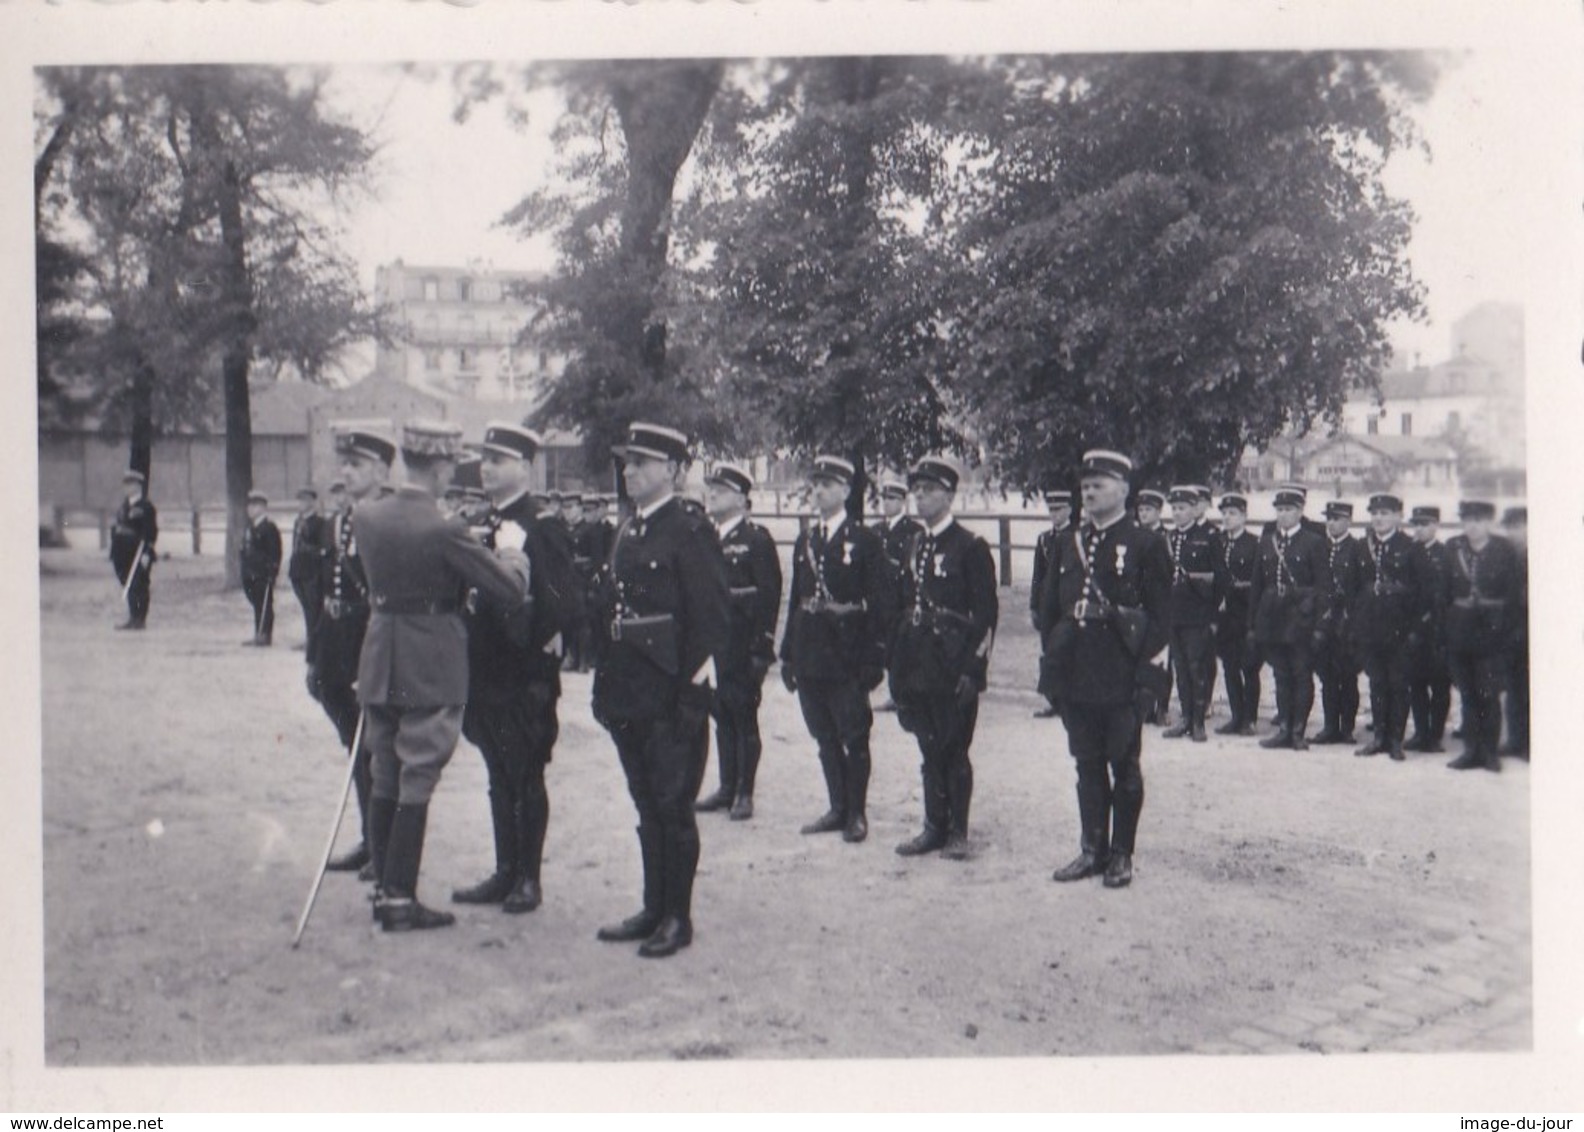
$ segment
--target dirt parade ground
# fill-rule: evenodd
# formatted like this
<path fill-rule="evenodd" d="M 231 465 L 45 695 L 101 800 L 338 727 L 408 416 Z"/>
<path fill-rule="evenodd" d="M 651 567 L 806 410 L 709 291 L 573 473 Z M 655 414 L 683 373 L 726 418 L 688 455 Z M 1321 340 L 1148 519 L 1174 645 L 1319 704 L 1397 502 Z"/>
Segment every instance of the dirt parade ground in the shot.
<path fill-rule="evenodd" d="M 973 751 L 976 779 L 968 862 L 893 853 L 921 824 L 918 750 L 890 713 L 876 716 L 867 843 L 797 833 L 824 809 L 823 780 L 795 701 L 771 674 L 761 715 L 765 749 L 752 821 L 704 815 L 693 946 L 668 961 L 642 961 L 633 946 L 596 943 L 595 928 L 636 910 L 640 880 L 633 814 L 611 740 L 591 719 L 589 675 L 566 675 L 560 740 L 548 776 L 552 808 L 540 910 L 522 917 L 448 903 L 451 888 L 479 881 L 493 865 L 482 758 L 464 742 L 434 798 L 419 895 L 459 914 L 452 930 L 385 936 L 372 924 L 365 885 L 331 873 L 300 950 L 288 946 L 319 857 L 345 768 L 329 721 L 304 691 L 303 623 L 290 593 L 280 593 L 275 647 L 239 648 L 252 626 L 241 593 L 221 593 L 219 560 L 180 558 L 159 563 L 148 631 L 111 632 L 121 610 L 107 564 L 94 552 L 41 552 L 43 719 L 44 1057 L 47 1067 L 673 1059 L 867 1058 L 1191 1053 L 1528 1050 L 1531 1046 L 1529 766 L 1507 759 L 1502 773 L 1446 771 L 1447 755 L 1357 759 L 1343 746 L 1279 752 L 1214 735 L 1206 745 L 1145 735 L 1146 800 L 1131 889 L 1050 882 L 1078 845 L 1073 769 L 1060 722 L 1032 719 L 1035 651 L 1023 590 L 1002 590 L 1003 629 Z"/>

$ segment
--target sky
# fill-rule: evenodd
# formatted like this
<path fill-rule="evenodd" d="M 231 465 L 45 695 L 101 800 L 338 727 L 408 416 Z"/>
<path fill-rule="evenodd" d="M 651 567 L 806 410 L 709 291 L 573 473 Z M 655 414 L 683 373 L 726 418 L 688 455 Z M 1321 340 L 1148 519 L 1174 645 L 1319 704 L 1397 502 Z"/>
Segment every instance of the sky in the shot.
<path fill-rule="evenodd" d="M 503 214 L 546 178 L 553 154 L 549 137 L 556 111 L 554 97 L 544 93 L 531 100 L 527 126 L 511 125 L 500 99 L 477 108 L 462 125 L 452 118 L 457 96 L 447 69 L 416 72 L 390 66 L 337 66 L 329 91 L 332 103 L 362 125 L 372 125 L 381 144 L 376 171 L 377 196 L 360 203 L 346 225 L 346 241 L 370 288 L 376 266 L 401 258 L 409 264 L 458 264 L 477 259 L 503 269 L 553 269 L 555 256 L 547 238 L 528 240 L 498 224 Z M 1428 322 L 1394 325 L 1392 337 L 1404 357 L 1433 363 L 1450 355 L 1450 322 L 1485 299 L 1523 302 L 1528 258 L 1520 240 L 1534 154 L 1527 127 L 1537 102 L 1527 83 L 1522 55 L 1490 50 L 1449 58 L 1433 98 L 1414 110 L 1430 153 L 1402 152 L 1388 165 L 1387 187 L 1413 204 L 1419 216 L 1410 250 L 1412 266 L 1427 290 Z"/>

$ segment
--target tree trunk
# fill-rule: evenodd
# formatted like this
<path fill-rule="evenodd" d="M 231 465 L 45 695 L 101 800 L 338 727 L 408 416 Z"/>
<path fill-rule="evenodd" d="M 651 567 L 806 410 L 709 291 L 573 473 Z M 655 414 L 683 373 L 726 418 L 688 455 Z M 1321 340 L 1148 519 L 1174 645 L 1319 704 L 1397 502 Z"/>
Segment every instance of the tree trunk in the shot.
<path fill-rule="evenodd" d="M 225 159 L 217 186 L 223 250 L 221 287 L 225 312 L 226 333 L 222 354 L 222 374 L 226 439 L 227 548 L 226 587 L 240 587 L 240 565 L 234 549 L 239 546 L 245 518 L 246 498 L 252 487 L 251 417 L 248 377 L 254 319 L 250 284 L 246 259 L 240 183 L 235 161 Z"/>
<path fill-rule="evenodd" d="M 128 467 L 143 474 L 146 481 L 146 493 L 152 499 L 154 487 L 151 471 L 151 462 L 154 431 L 153 424 L 153 392 L 157 375 L 153 366 L 141 350 L 136 350 L 131 377 L 129 447 Z"/>

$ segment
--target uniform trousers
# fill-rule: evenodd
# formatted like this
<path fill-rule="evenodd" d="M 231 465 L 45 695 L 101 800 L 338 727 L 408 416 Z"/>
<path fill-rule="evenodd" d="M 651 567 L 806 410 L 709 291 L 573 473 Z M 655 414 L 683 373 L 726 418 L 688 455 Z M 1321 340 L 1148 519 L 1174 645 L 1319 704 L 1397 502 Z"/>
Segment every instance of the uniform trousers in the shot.
<path fill-rule="evenodd" d="M 1502 726 L 1501 695 L 1507 675 L 1501 656 L 1466 652 L 1454 652 L 1449 655 L 1449 663 L 1462 702 L 1464 736 L 1467 747 L 1482 754 L 1494 754 L 1498 746 Z"/>
<path fill-rule="evenodd" d="M 520 870 L 527 879 L 538 880 L 550 808 L 544 777 L 559 730 L 557 711 L 559 685 L 549 681 L 534 681 L 512 695 L 473 696 L 465 709 L 462 726 L 465 737 L 479 749 L 485 761 L 498 867 L 510 871 Z"/>
<path fill-rule="evenodd" d="M 1317 672 L 1320 680 L 1322 707 L 1325 728 L 1334 728 L 1342 734 L 1352 733 L 1355 728 L 1360 699 L 1358 686 L 1359 668 L 1355 653 L 1344 639 L 1337 635 L 1326 636 L 1315 656 Z"/>
<path fill-rule="evenodd" d="M 701 715 L 696 723 L 685 717 L 609 722 L 607 726 L 616 745 L 630 795 L 637 811 L 644 886 L 643 905 L 645 912 L 669 914 L 685 921 L 690 919 L 692 888 L 701 846 L 693 809 L 701 785 L 708 758 L 708 715 Z"/>
<path fill-rule="evenodd" d="M 127 588 L 126 596 L 129 618 L 133 623 L 140 624 L 146 621 L 150 603 L 150 567 L 139 563 L 135 558 L 124 562 L 118 561 L 113 564 L 118 582 Z M 128 571 L 136 566 L 136 575 L 127 587 Z"/>
<path fill-rule="evenodd" d="M 734 798 L 739 796 L 752 797 L 762 746 L 758 716 L 762 695 L 762 681 L 750 667 L 747 671 L 721 674 L 721 685 L 714 704 L 717 746 L 722 792 Z"/>
<path fill-rule="evenodd" d="M 459 740 L 464 709 L 462 705 L 408 708 L 383 705 L 365 705 L 365 739 L 371 754 L 372 798 L 408 805 L 426 805 L 430 800 L 444 767 L 449 761 Z"/>
<path fill-rule="evenodd" d="M 1063 719 L 1068 733 L 1069 752 L 1075 760 L 1077 773 L 1077 795 L 1084 849 L 1104 859 L 1110 852 L 1133 854 L 1138 822 L 1144 800 L 1144 782 L 1140 766 L 1142 720 L 1133 701 L 1116 704 L 1094 704 L 1068 701 Z"/>
<path fill-rule="evenodd" d="M 322 617 L 322 585 L 316 578 L 303 581 L 292 581 L 292 588 L 302 608 L 305 622 L 306 639 L 310 642 L 310 648 Z"/>
<path fill-rule="evenodd" d="M 1529 653 L 1526 642 L 1513 649 L 1506 659 L 1507 674 L 1506 701 L 1507 742 L 1510 750 L 1527 754 L 1530 744 L 1529 673 Z"/>
<path fill-rule="evenodd" d="M 973 770 L 970 759 L 970 750 L 976 726 L 979 702 L 977 693 L 966 707 L 960 704 L 951 690 L 943 689 L 933 693 L 897 698 L 898 723 L 914 736 L 921 751 L 925 820 L 927 829 L 966 837 L 973 786 Z"/>
<path fill-rule="evenodd" d="M 274 616 L 273 603 L 274 579 L 266 576 L 245 576 L 242 579 L 243 590 L 254 611 L 254 627 L 256 637 L 265 641 L 271 640 Z"/>
<path fill-rule="evenodd" d="M 1314 698 L 1314 654 L 1310 643 L 1299 644 L 1274 643 L 1260 646 L 1265 658 L 1272 668 L 1276 699 L 1278 728 L 1295 735 L 1302 734 L 1307 725 Z"/>
<path fill-rule="evenodd" d="M 1186 726 L 1203 725 L 1208 712 L 1215 671 L 1215 655 L 1213 634 L 1210 624 L 1172 626 L 1169 631 L 1170 657 L 1182 713 L 1182 724 Z"/>
<path fill-rule="evenodd" d="M 847 815 L 850 803 L 862 806 L 865 800 L 871 765 L 869 743 L 873 720 L 868 694 L 857 679 L 799 679 L 797 692 L 804 720 L 810 734 L 817 744 L 818 755 L 827 787 L 831 812 Z"/>
<path fill-rule="evenodd" d="M 1364 671 L 1368 680 L 1374 734 L 1378 742 L 1389 745 L 1402 743 L 1410 711 L 1409 694 L 1409 650 L 1404 642 L 1365 645 L 1361 651 Z"/>
<path fill-rule="evenodd" d="M 1220 661 L 1233 723 L 1242 726 L 1253 726 L 1257 721 L 1261 689 L 1261 667 L 1258 649 L 1249 643 L 1246 633 L 1235 624 L 1225 629 L 1217 629 L 1215 636 L 1215 652 Z"/>

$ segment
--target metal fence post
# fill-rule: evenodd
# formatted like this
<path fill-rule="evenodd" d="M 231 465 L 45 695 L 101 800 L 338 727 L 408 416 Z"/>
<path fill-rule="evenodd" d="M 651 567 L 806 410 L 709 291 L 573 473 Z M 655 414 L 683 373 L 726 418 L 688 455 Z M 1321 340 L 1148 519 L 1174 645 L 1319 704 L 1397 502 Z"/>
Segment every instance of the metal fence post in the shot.
<path fill-rule="evenodd" d="M 201 554 L 201 510 L 195 506 L 191 512 L 192 552 L 195 558 Z"/>
<path fill-rule="evenodd" d="M 1012 564 L 1011 521 L 1009 517 L 1003 516 L 998 518 L 998 544 L 1000 567 L 1000 585 L 1004 587 L 1012 586 Z"/>

